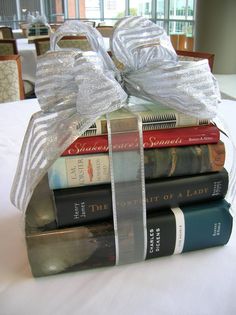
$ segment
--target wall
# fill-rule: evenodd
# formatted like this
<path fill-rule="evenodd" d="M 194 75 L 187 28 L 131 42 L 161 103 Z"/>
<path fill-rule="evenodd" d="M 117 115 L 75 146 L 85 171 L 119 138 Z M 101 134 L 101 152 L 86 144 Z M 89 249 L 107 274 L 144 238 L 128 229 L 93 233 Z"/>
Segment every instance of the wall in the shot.
<path fill-rule="evenodd" d="M 215 55 L 215 59 L 213 72 L 220 74 L 228 74 L 236 73 L 236 0 L 197 0 L 196 9 L 195 50 L 200 51 L 214 53 Z"/>

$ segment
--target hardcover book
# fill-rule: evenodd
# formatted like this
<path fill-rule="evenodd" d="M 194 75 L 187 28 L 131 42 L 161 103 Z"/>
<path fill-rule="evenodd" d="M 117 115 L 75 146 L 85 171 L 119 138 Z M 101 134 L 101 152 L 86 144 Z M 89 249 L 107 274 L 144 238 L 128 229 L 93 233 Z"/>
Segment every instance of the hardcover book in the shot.
<path fill-rule="evenodd" d="M 188 127 L 154 130 L 149 130 L 143 131 L 143 145 L 144 149 L 178 146 L 217 143 L 220 139 L 220 133 L 218 127 L 212 124 L 206 125 Z M 108 152 L 108 139 L 107 135 L 100 135 L 96 136 L 85 136 L 77 138 L 63 153 L 62 156 L 83 154 L 100 153 Z M 112 146 L 113 151 L 120 151 L 131 150 L 139 148 L 139 139 L 137 133 L 126 133 L 125 137 L 118 133 L 112 136 L 115 140 L 115 145 Z"/>
<path fill-rule="evenodd" d="M 182 113 L 178 111 L 156 103 L 154 104 L 150 102 L 139 99 L 135 97 L 131 97 L 129 104 L 129 110 L 141 117 L 143 130 L 153 130 L 167 128 L 185 127 L 190 126 L 205 125 L 209 124 L 209 119 L 201 119 Z M 125 132 L 129 131 L 136 130 L 137 123 L 136 119 L 125 107 L 114 112 L 113 111 L 113 115 L 114 119 L 112 123 L 112 132 L 123 130 Z M 99 118 L 84 134 L 84 136 L 90 136 L 94 135 L 107 134 L 107 125 L 106 116 L 104 115 Z"/>
<path fill-rule="evenodd" d="M 202 173 L 219 171 L 223 168 L 225 160 L 225 150 L 224 143 L 220 141 L 216 144 L 186 146 L 144 150 L 144 157 L 145 179 L 155 179 L 167 177 L 171 177 L 200 174 Z M 57 189 L 102 184 L 110 182 L 110 178 L 109 157 L 108 153 L 95 154 L 71 156 L 61 157 L 57 159 L 48 171 L 49 184 L 51 189 Z M 113 155 L 113 164 L 116 174 L 120 174 L 122 178 L 120 181 L 136 180 L 139 160 L 139 154 L 135 151 L 127 151 L 123 152 L 116 152 Z"/>
<path fill-rule="evenodd" d="M 228 186 L 228 172 L 224 169 L 220 172 L 174 178 L 162 180 L 152 180 L 146 181 L 145 187 L 146 193 L 146 204 L 147 212 L 152 212 L 165 207 L 174 207 L 190 203 L 207 200 L 212 200 L 224 197 L 227 192 Z M 61 227 L 82 224 L 94 221 L 112 218 L 112 194 L 111 187 L 108 183 L 107 185 L 87 186 L 75 188 L 53 190 L 57 225 Z M 119 192 L 120 198 L 118 206 L 123 211 L 132 204 L 134 209 L 143 202 L 142 200 L 132 199 L 134 185 L 130 182 L 115 185 Z"/>
<path fill-rule="evenodd" d="M 111 266 L 115 265 L 115 239 L 112 221 L 107 221 L 91 225 L 82 226 L 41 232 L 37 231 L 32 232 L 26 225 L 26 238 L 29 260 L 33 275 L 37 277 L 71 271 L 75 271 L 98 267 Z M 152 213 L 147 216 L 147 244 L 146 259 L 157 258 L 163 256 L 175 254 L 226 244 L 230 238 L 232 227 L 232 217 L 229 211 L 229 204 L 224 200 L 218 200 L 209 202 L 189 205 L 180 208 L 166 209 Z"/>

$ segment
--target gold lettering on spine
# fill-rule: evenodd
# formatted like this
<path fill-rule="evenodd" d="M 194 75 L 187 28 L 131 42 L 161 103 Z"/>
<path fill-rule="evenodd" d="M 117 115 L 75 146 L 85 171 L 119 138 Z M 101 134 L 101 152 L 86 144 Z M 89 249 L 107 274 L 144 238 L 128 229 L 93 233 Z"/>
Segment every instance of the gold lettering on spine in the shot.
<path fill-rule="evenodd" d="M 187 189 L 186 194 L 187 197 L 198 196 L 202 195 L 207 194 L 209 189 L 207 187 L 203 187 L 205 188 L 193 189 L 195 190 Z"/>
<path fill-rule="evenodd" d="M 90 204 L 92 205 L 88 205 L 89 210 L 93 213 L 102 211 L 107 210 L 108 210 L 108 208 L 107 204 Z"/>

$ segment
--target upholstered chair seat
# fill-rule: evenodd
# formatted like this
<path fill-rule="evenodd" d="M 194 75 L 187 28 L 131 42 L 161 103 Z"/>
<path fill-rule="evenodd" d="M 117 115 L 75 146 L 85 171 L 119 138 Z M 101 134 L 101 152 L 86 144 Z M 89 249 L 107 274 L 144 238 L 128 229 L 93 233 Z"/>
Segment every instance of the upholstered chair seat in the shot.
<path fill-rule="evenodd" d="M 19 100 L 24 99 L 24 90 L 21 71 L 21 67 L 20 56 L 16 55 L 12 55 L 10 56 L 0 56 L 0 102 L 2 103 L 6 102 L 10 102 Z"/>

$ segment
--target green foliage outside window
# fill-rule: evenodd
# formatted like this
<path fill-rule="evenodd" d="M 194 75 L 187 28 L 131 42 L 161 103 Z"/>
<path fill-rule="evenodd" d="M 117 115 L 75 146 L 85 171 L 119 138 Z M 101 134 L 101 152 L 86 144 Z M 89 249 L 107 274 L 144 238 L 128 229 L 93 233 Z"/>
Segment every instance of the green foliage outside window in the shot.
<path fill-rule="evenodd" d="M 135 16 L 137 16 L 137 8 L 130 8 L 130 15 Z M 119 12 L 116 17 L 119 18 L 121 18 L 125 16 L 125 11 L 121 11 L 123 12 Z"/>

